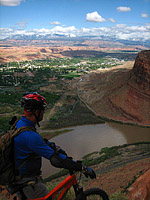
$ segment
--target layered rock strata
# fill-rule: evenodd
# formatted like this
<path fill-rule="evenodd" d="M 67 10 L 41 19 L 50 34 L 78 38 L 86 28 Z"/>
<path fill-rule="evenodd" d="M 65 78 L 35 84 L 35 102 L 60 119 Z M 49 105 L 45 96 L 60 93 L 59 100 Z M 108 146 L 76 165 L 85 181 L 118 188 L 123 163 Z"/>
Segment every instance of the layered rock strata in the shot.
<path fill-rule="evenodd" d="M 84 77 L 78 81 L 78 94 L 82 101 L 84 101 L 90 109 L 98 115 L 106 118 L 127 123 L 137 124 L 145 126 L 150 126 L 150 50 L 146 50 L 139 53 L 134 63 L 130 62 L 125 65 L 104 70 L 100 70 L 96 72 Z"/>

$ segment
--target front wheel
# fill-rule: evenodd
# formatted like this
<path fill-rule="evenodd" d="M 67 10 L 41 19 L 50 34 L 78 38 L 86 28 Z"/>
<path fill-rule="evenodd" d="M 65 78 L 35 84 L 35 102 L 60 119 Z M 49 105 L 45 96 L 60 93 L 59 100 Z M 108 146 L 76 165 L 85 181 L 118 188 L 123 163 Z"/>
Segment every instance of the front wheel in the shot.
<path fill-rule="evenodd" d="M 81 194 L 78 196 L 77 196 L 75 200 L 109 200 L 109 198 L 106 192 L 101 189 L 97 188 L 92 188 L 90 189 L 89 189 L 83 192 L 83 194 Z"/>

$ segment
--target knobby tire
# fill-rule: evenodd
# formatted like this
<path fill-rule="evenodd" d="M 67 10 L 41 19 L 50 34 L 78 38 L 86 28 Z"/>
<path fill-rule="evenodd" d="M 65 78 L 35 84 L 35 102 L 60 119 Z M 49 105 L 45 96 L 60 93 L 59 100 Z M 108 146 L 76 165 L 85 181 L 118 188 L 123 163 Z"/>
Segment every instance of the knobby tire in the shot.
<path fill-rule="evenodd" d="M 90 199 L 91 200 L 96 200 L 94 199 L 99 200 L 109 200 L 109 198 L 106 192 L 101 189 L 97 188 L 93 188 L 89 189 L 83 192 L 83 195 L 81 195 L 77 196 L 75 200 L 86 200 Z M 95 194 L 95 198 L 94 196 Z"/>

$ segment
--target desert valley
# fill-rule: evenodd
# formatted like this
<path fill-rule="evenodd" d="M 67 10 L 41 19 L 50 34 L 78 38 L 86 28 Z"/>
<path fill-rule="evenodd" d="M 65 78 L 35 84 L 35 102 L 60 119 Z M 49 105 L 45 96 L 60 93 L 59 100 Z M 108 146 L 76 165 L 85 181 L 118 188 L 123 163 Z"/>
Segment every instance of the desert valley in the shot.
<path fill-rule="evenodd" d="M 8 121 L 12 115 L 20 116 L 22 113 L 19 103 L 20 98 L 25 91 L 37 91 L 46 97 L 48 104 L 44 119 L 39 130 L 43 136 L 49 139 L 54 138 L 57 142 L 57 136 L 62 134 L 62 138 L 71 142 L 67 137 L 67 132 L 70 136 L 73 130 L 77 134 L 87 126 L 87 130 L 92 127 L 92 136 L 96 138 L 94 130 L 98 131 L 100 139 L 103 138 L 101 142 L 104 146 L 113 146 L 110 135 L 117 139 L 115 145 L 128 144 L 117 147 L 103 148 L 108 152 L 115 148 L 120 152 L 115 155 L 109 155 L 106 160 L 103 160 L 96 164 L 94 163 L 99 153 L 95 153 L 87 156 L 87 160 L 97 172 L 97 179 L 93 182 L 88 181 L 84 183 L 87 188 L 90 185 L 101 187 L 108 192 L 112 199 L 117 198 L 121 200 L 129 198 L 129 200 L 134 196 L 137 190 L 134 186 L 130 188 L 130 182 L 137 179 L 142 174 L 147 177 L 147 173 L 149 162 L 149 143 L 150 137 L 149 133 L 150 121 L 150 51 L 147 46 L 136 44 L 124 44 L 120 42 L 83 40 L 84 41 L 62 40 L 9 40 L 0 40 L 0 93 L 1 97 L 0 102 L 0 129 L 3 131 L 9 128 Z M 123 176 L 122 181 L 118 178 L 118 185 L 111 187 L 111 191 L 107 191 L 110 184 L 115 184 L 111 181 L 113 177 L 120 177 Z M 61 180 L 51 180 L 51 178 L 47 180 L 47 186 Z M 81 152 L 79 145 L 77 155 L 83 156 Z M 141 134 L 145 137 L 146 142 L 142 143 Z M 138 133 L 133 133 L 134 139 L 131 135 L 135 129 Z M 133 166 L 137 166 L 137 170 L 133 170 Z M 99 179 L 103 179 L 103 184 L 100 183 Z M 119 132 L 119 138 L 114 135 Z M 124 155 L 121 161 L 119 155 Z M 141 166 L 143 161 L 146 167 Z M 44 170 L 48 169 L 46 163 Z M 146 187 L 144 181 L 143 182 L 143 188 Z M 87 137 L 84 132 L 82 137 Z M 72 149 L 75 141 L 73 138 Z M 98 150 L 92 148 L 92 152 Z M 99 145 L 99 138 L 96 144 Z M 84 150 L 88 153 L 88 148 Z M 130 144 L 131 137 L 133 142 Z M 87 142 L 84 146 L 88 146 Z M 123 177 L 124 173 L 127 177 Z M 117 140 L 122 138 L 122 141 Z M 109 144 L 106 143 L 110 140 Z M 135 153 L 132 152 L 136 149 Z M 128 166 L 131 170 L 127 169 Z"/>

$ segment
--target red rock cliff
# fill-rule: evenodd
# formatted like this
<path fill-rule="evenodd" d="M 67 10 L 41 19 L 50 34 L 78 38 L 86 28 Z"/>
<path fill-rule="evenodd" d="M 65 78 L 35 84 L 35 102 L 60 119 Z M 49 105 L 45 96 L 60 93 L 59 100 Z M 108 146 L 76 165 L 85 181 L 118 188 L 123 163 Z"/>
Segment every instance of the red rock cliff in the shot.
<path fill-rule="evenodd" d="M 145 126 L 150 126 L 150 50 L 146 50 L 139 53 L 138 54 L 134 64 L 130 65 L 127 63 L 126 65 L 118 67 L 119 66 L 106 70 L 99 70 L 99 72 L 91 74 L 87 77 L 83 78 L 82 81 L 78 82 L 78 93 L 80 98 L 94 111 L 99 115 L 104 117 L 118 121 L 121 121 L 125 123 L 130 123 L 137 124 Z"/>
<path fill-rule="evenodd" d="M 128 189 L 129 193 L 129 200 L 150 200 L 150 170 L 148 170 L 148 171 L 138 178 L 134 184 Z"/>
<path fill-rule="evenodd" d="M 148 51 L 143 51 L 139 53 L 135 61 L 135 63 L 132 71 L 136 78 L 136 82 L 139 86 L 140 88 L 146 90 L 149 94 L 150 90 L 150 50 L 146 50 Z"/>

